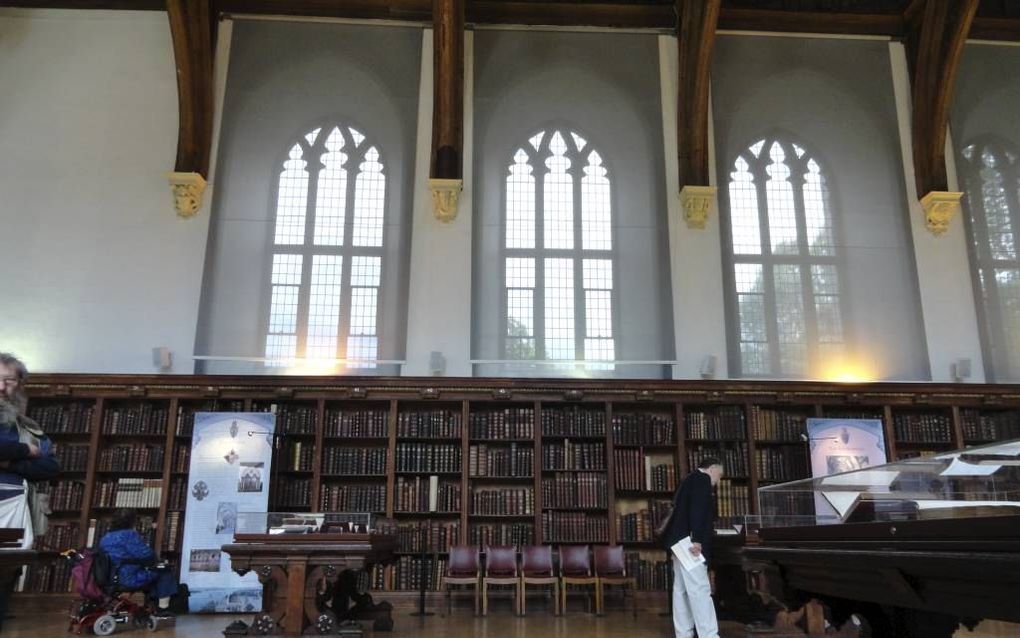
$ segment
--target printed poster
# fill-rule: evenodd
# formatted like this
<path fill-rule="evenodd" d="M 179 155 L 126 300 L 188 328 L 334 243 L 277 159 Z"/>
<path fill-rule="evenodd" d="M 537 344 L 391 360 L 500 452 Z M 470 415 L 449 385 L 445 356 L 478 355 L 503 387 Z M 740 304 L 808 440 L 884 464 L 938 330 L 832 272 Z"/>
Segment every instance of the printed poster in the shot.
<path fill-rule="evenodd" d="M 809 440 L 812 477 L 816 478 L 881 465 L 887 462 L 883 423 L 878 419 L 808 418 L 807 423 L 807 432 Z M 816 515 L 819 523 L 836 522 L 833 517 L 842 517 L 858 495 L 857 492 L 833 489 L 830 495 L 824 490 L 815 493 Z"/>
<path fill-rule="evenodd" d="M 232 542 L 239 515 L 246 512 L 267 512 L 268 506 L 269 473 L 272 456 L 275 415 L 270 413 L 195 413 L 188 481 L 188 491 L 181 560 L 181 582 L 187 584 L 190 591 L 189 612 L 254 612 L 262 609 L 262 587 L 254 571 L 241 577 L 231 569 L 229 556 L 220 550 L 222 545 Z"/>

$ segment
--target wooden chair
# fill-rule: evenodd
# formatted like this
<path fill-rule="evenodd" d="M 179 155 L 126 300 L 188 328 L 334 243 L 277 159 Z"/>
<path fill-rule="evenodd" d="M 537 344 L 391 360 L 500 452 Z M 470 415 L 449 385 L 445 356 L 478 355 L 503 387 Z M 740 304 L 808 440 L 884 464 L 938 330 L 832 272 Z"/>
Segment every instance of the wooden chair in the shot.
<path fill-rule="evenodd" d="M 560 585 L 561 603 L 560 608 L 562 613 L 566 614 L 567 588 L 568 584 L 583 585 L 591 585 L 598 596 L 597 578 L 592 571 L 588 545 L 561 545 L 559 549 L 560 561 Z M 596 598 L 596 610 L 600 603 Z"/>
<path fill-rule="evenodd" d="M 623 586 L 625 607 L 629 588 L 633 616 L 636 617 L 636 600 L 634 595 L 636 588 L 636 578 L 627 575 L 623 547 L 615 545 L 613 546 L 597 546 L 593 548 L 595 568 L 595 573 L 597 578 L 596 589 L 596 613 L 601 616 L 604 612 L 604 596 L 603 587 L 617 585 Z"/>
<path fill-rule="evenodd" d="M 517 562 L 517 554 L 515 546 L 487 546 L 486 551 L 485 571 L 482 580 L 482 616 L 486 616 L 488 608 L 488 585 L 514 585 L 514 612 L 519 614 L 520 598 L 520 591 Z"/>
<path fill-rule="evenodd" d="M 559 579 L 554 572 L 551 546 L 545 545 L 525 546 L 521 549 L 520 606 L 520 615 L 526 615 L 526 603 L 527 585 L 552 585 L 554 613 L 560 615 Z"/>
<path fill-rule="evenodd" d="M 474 612 L 477 616 L 479 612 L 479 598 L 480 564 L 479 550 L 477 546 L 455 546 L 450 548 L 447 570 L 443 578 L 443 587 L 446 593 L 447 611 L 447 616 L 451 615 L 452 607 L 452 593 L 451 586 L 460 586 L 464 585 L 473 586 L 474 590 Z"/>

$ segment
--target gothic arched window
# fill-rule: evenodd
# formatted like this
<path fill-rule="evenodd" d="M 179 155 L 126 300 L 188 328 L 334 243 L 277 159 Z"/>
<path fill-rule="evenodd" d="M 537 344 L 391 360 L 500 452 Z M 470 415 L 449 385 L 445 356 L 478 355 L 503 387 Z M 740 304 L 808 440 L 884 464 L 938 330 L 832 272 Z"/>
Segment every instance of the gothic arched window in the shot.
<path fill-rule="evenodd" d="M 282 166 L 277 188 L 269 316 L 265 342 L 265 358 L 276 365 L 294 358 L 349 361 L 348 367 L 373 367 L 378 353 L 378 299 L 382 270 L 386 175 L 378 149 L 360 132 L 345 125 L 317 128 L 295 142 Z"/>
<path fill-rule="evenodd" d="M 738 155 L 733 164 L 728 187 L 730 240 L 728 244 L 731 319 L 733 339 L 739 346 L 732 359 L 738 376 L 797 377 L 807 376 L 817 363 L 843 350 L 844 336 L 840 272 L 827 179 L 822 167 L 802 146 L 778 137 L 767 137 L 754 143 Z"/>
<path fill-rule="evenodd" d="M 965 184 L 969 214 L 968 226 L 974 257 L 972 264 L 978 284 L 985 340 L 986 360 L 990 361 L 991 375 L 996 381 L 1015 380 L 1020 374 L 1020 258 L 1017 251 L 1016 238 L 1020 216 L 1020 167 L 1017 150 L 1000 140 L 986 139 L 964 146 L 962 172 Z"/>
<path fill-rule="evenodd" d="M 537 133 L 514 151 L 505 179 L 504 296 L 505 310 L 504 359 L 614 361 L 616 354 L 614 334 L 614 265 L 610 176 L 602 156 L 578 133 L 564 129 L 553 129 Z"/>

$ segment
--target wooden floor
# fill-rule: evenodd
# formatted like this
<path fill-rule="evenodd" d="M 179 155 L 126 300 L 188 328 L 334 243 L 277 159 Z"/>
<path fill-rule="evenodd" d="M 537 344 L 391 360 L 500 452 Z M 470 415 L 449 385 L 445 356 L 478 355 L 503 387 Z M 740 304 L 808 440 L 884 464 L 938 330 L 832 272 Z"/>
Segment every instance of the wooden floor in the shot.
<path fill-rule="evenodd" d="M 367 629 L 371 623 L 365 623 L 366 635 L 376 638 L 402 638 L 406 636 L 426 638 L 564 638 L 673 637 L 670 619 L 649 611 L 640 612 L 636 619 L 629 613 L 618 610 L 600 618 L 582 611 L 558 617 L 539 612 L 524 618 L 513 616 L 509 610 L 497 610 L 485 618 L 474 617 L 469 609 L 455 612 L 450 618 L 437 615 L 423 620 L 409 615 L 410 609 L 398 607 L 394 612 L 395 631 L 374 633 Z M 3 638 L 46 638 L 66 635 L 67 619 L 62 610 L 28 610 L 15 607 L 2 632 Z M 114 635 L 162 638 L 202 638 L 220 636 L 224 627 L 235 619 L 250 620 L 250 616 L 212 615 L 186 615 L 179 618 L 175 626 L 164 628 L 152 635 L 146 630 L 121 630 Z M 986 620 L 972 632 L 962 629 L 956 633 L 956 638 L 995 638 L 1020 636 L 1020 626 Z M 748 634 L 739 623 L 722 622 L 720 638 L 747 638 Z"/>
<path fill-rule="evenodd" d="M 507 613 L 490 614 L 487 618 L 475 618 L 468 612 L 448 618 L 436 616 L 423 620 L 407 616 L 407 611 L 399 610 L 394 617 L 396 625 L 392 633 L 366 631 L 366 636 L 401 638 L 407 636 L 430 638 L 611 638 L 627 636 L 656 637 L 668 637 L 673 635 L 668 618 L 641 615 L 635 620 L 630 614 L 616 613 L 599 618 L 582 612 L 565 617 L 535 615 L 520 619 Z M 193 615 L 180 617 L 175 627 L 165 628 L 152 635 L 147 631 L 119 631 L 114 635 L 161 638 L 200 638 L 220 636 L 223 628 L 232 620 L 246 617 Z M 36 638 L 66 635 L 66 619 L 56 613 L 41 615 L 23 616 L 15 611 L 15 617 L 7 621 L 2 634 L 4 638 Z M 722 634 L 722 638 L 744 638 L 745 634 L 738 626 L 732 625 Z"/>

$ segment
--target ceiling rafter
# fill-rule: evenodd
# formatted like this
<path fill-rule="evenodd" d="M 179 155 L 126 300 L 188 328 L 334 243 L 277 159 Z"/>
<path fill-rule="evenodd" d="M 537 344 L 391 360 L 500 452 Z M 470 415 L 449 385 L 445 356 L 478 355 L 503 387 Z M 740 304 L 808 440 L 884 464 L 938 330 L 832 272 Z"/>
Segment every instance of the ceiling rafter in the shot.
<path fill-rule="evenodd" d="M 955 0 L 951 2 L 940 0 L 927 0 L 914 16 L 907 41 L 907 47 L 911 70 L 912 114 L 912 136 L 917 194 L 922 198 L 933 192 L 949 191 L 945 159 L 945 144 L 956 76 L 962 54 L 978 5 L 978 0 Z"/>
<path fill-rule="evenodd" d="M 178 86 L 179 110 L 179 131 L 175 171 L 181 173 L 196 173 L 208 179 L 213 125 L 213 60 L 215 41 L 215 24 L 209 0 L 167 0 L 166 5 L 173 44 Z"/>

